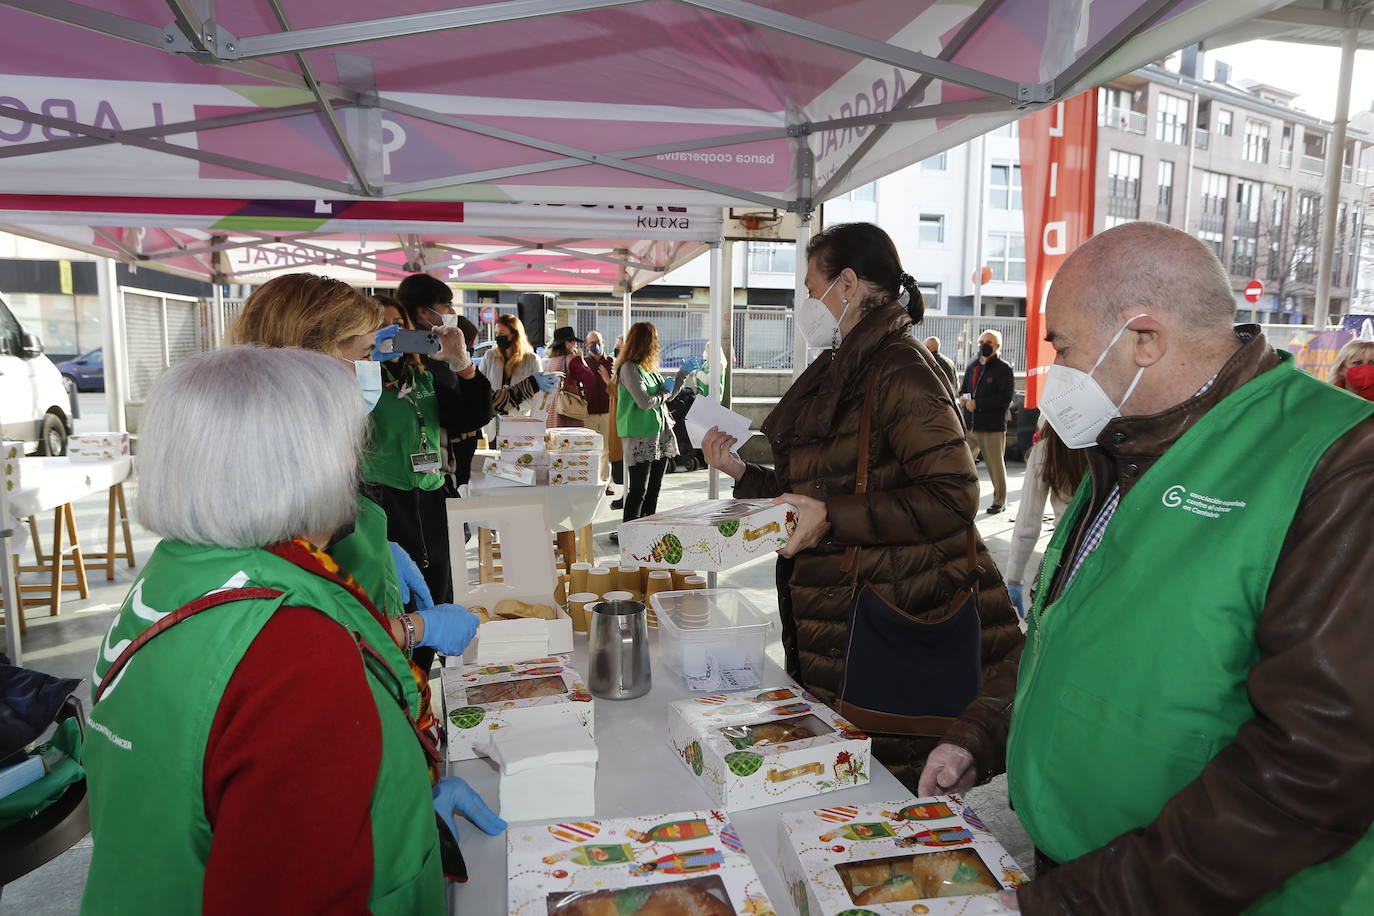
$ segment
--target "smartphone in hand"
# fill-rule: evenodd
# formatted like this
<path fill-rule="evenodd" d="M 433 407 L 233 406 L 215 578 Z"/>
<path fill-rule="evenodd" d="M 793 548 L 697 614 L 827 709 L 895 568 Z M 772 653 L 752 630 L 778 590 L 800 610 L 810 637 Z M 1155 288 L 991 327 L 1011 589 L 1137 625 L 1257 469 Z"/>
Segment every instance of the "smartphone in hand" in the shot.
<path fill-rule="evenodd" d="M 401 329 L 393 336 L 381 342 L 378 346 L 379 351 L 383 353 L 400 353 L 433 354 L 439 352 L 441 345 L 438 334 L 432 331 L 424 331 Z"/>

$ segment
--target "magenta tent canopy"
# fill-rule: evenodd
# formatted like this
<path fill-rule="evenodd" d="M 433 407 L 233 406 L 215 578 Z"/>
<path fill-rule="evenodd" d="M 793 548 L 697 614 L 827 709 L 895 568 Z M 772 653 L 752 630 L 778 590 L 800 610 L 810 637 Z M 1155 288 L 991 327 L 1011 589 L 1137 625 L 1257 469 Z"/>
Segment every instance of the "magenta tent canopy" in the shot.
<path fill-rule="evenodd" d="M 1282 5 L 1271 0 L 993 0 L 958 2 L 871 0 L 533 0 L 456 4 L 451 0 L 260 0 L 217 4 L 211 0 L 0 0 L 5 49 L 0 69 L 0 193 L 232 198 L 243 200 L 386 198 L 394 200 L 762 207 L 808 213 L 816 204 L 1197 40 Z"/>

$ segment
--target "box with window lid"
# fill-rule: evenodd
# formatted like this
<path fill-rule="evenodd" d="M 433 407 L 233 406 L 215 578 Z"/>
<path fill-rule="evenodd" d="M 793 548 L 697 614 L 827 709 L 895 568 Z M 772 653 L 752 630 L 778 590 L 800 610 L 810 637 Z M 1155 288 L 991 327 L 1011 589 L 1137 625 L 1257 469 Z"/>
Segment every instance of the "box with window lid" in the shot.
<path fill-rule="evenodd" d="M 621 562 L 651 568 L 684 568 L 702 571 L 722 571 L 777 550 L 786 544 L 796 525 L 796 509 L 788 504 L 776 504 L 766 499 L 717 499 L 702 501 L 627 522 L 618 527 Z"/>
<path fill-rule="evenodd" d="M 724 811 L 709 810 L 657 814 L 627 818 L 512 826 L 507 833 L 508 913 L 512 916 L 775 916 L 775 911 L 739 837 Z"/>
<path fill-rule="evenodd" d="M 548 452 L 548 466 L 552 472 L 582 470 L 589 471 L 594 474 L 599 471 L 601 455 L 600 451 L 578 450 L 554 451 Z"/>
<path fill-rule="evenodd" d="M 546 425 L 544 419 L 520 416 L 503 416 L 498 418 L 495 445 L 500 450 L 514 449 L 533 450 L 544 450 L 546 445 Z"/>
<path fill-rule="evenodd" d="M 537 481 L 539 468 L 513 463 L 505 459 L 507 454 L 504 450 L 500 458 L 488 459 L 483 466 L 483 473 L 490 477 L 494 477 L 517 484 L 533 486 Z"/>
<path fill-rule="evenodd" d="M 87 461 L 110 460 L 130 455 L 130 438 L 127 432 L 96 432 L 71 435 L 68 440 L 68 455 L 70 460 L 78 462 Z"/>
<path fill-rule="evenodd" d="M 560 452 L 579 451 L 589 451 L 599 453 L 603 447 L 604 441 L 600 433 L 585 427 L 557 427 L 548 429 L 548 448 L 552 451 Z"/>
<path fill-rule="evenodd" d="M 448 760 L 474 759 L 484 752 L 495 731 L 517 725 L 542 728 L 561 721 L 574 722 L 594 738 L 594 708 L 591 696 L 567 654 L 501 665 L 475 664 L 440 670 L 447 722 Z"/>
<path fill-rule="evenodd" d="M 675 751 L 715 803 L 729 810 L 743 810 L 858 786 L 868 783 L 872 740 L 800 687 L 790 686 L 738 693 L 717 694 L 672 702 L 668 737 Z"/>
<path fill-rule="evenodd" d="M 811 916 L 899 916 L 915 913 L 954 916 L 987 916 L 1006 912 L 994 896 L 1000 890 L 1016 888 L 1029 880 L 959 794 L 793 811 L 781 814 L 781 869 L 798 911 Z"/>

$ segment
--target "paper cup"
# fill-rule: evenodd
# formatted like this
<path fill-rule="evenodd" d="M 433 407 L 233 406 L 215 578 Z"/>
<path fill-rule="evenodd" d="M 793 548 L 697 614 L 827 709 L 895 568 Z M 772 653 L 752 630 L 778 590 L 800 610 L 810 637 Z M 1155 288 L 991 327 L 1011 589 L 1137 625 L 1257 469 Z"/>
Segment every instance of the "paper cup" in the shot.
<path fill-rule="evenodd" d="M 640 567 L 633 565 L 626 565 L 622 564 L 619 568 L 617 577 L 618 589 L 622 591 L 627 591 L 637 595 L 643 593 Z"/>
<path fill-rule="evenodd" d="M 555 600 L 561 604 L 566 604 L 567 598 L 573 591 L 571 587 L 571 578 L 568 574 L 558 575 L 555 593 Z"/>
<path fill-rule="evenodd" d="M 613 590 L 604 593 L 601 597 L 603 601 L 631 601 L 635 600 L 633 594 L 629 592 L 621 590 Z"/>
<path fill-rule="evenodd" d="M 582 593 L 588 591 L 588 573 L 593 567 L 592 563 L 582 562 L 575 562 L 570 565 L 571 591 L 575 593 Z"/>
<path fill-rule="evenodd" d="M 599 595 L 614 588 L 616 584 L 610 569 L 603 567 L 592 567 L 587 572 L 587 580 L 586 587 L 578 591 L 592 592 Z"/>
<path fill-rule="evenodd" d="M 682 589 L 706 589 L 706 577 L 699 575 L 692 575 L 684 577 Z"/>
<path fill-rule="evenodd" d="M 673 586 L 675 590 L 681 590 L 685 588 L 685 580 L 688 576 L 695 575 L 694 571 L 679 569 L 675 569 L 670 570 L 673 582 Z"/>
<path fill-rule="evenodd" d="M 573 629 L 577 632 L 583 633 L 588 632 L 588 617 L 587 606 L 593 604 L 601 600 L 597 594 L 589 592 L 576 592 L 568 596 L 569 614 L 571 618 Z"/>

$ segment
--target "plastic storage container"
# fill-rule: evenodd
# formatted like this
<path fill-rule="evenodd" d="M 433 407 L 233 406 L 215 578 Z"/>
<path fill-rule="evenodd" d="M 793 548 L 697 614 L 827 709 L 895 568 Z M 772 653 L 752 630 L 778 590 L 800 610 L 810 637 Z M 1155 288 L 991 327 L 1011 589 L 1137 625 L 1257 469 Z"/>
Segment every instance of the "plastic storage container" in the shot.
<path fill-rule="evenodd" d="M 749 689 L 761 686 L 764 671 L 765 645 L 773 623 L 747 598 L 735 589 L 693 589 L 657 592 L 651 596 L 651 603 L 657 615 L 661 656 L 665 665 L 682 678 L 690 689 L 709 692 Z"/>

